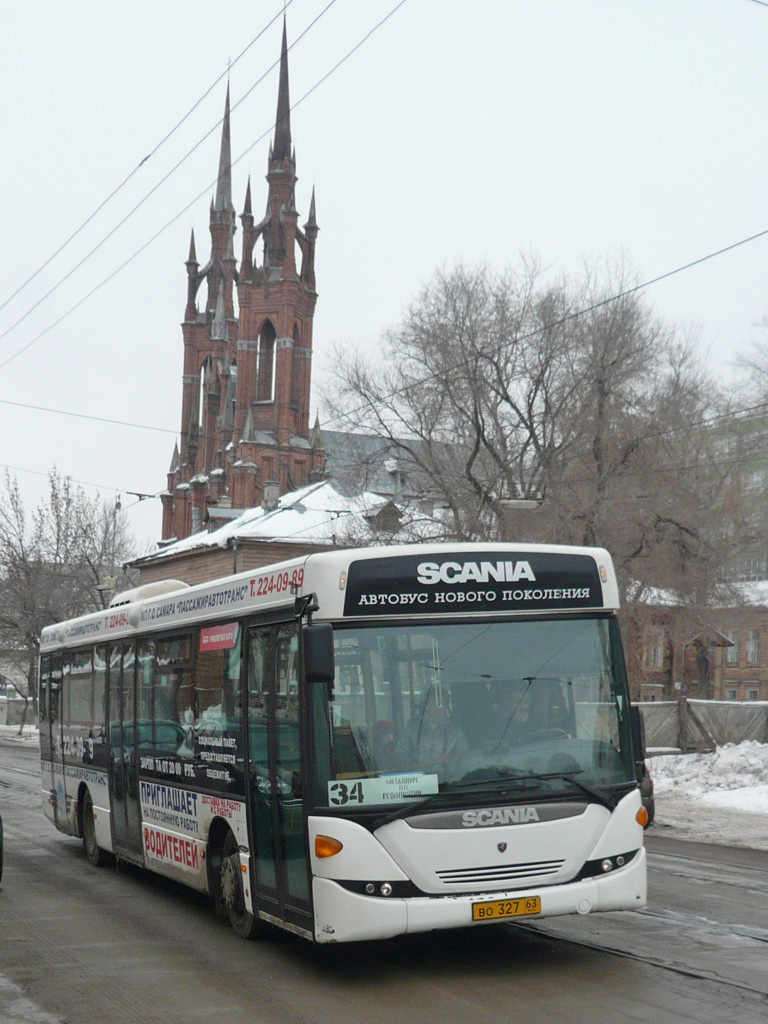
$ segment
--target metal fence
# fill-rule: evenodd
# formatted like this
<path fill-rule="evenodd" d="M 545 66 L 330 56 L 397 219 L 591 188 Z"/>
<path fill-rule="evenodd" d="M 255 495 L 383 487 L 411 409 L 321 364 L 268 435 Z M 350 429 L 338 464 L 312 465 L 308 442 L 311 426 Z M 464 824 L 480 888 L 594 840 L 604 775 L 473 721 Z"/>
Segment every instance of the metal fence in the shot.
<path fill-rule="evenodd" d="M 768 744 L 768 702 L 734 702 L 685 699 L 680 701 L 660 702 L 646 702 L 639 704 L 645 726 L 646 748 L 649 753 L 675 752 L 706 752 L 728 743 L 737 743 L 750 740 Z"/>

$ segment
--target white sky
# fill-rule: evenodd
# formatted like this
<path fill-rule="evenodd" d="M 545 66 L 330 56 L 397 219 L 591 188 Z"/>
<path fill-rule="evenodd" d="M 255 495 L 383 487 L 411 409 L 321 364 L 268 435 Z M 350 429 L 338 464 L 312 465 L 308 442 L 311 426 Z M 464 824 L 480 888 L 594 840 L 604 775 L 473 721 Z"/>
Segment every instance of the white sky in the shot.
<path fill-rule="evenodd" d="M 292 114 L 298 164 L 297 204 L 303 224 L 314 183 L 319 226 L 314 382 L 317 390 L 334 344 L 376 350 L 380 337 L 438 265 L 483 261 L 502 267 L 532 249 L 554 270 L 577 272 L 581 258 L 624 254 L 644 280 L 768 228 L 765 182 L 768 6 L 750 0 L 408 0 L 402 8 Z M 4 140 L 0 304 L 14 292 L 149 152 L 282 6 L 281 0 L 215 5 L 199 0 L 137 0 L 121 7 L 98 0 L 6 5 L 0 42 L 1 121 Z M 179 423 L 185 272 L 190 227 L 194 226 L 201 263 L 208 257 L 208 205 L 217 168 L 220 133 L 218 128 L 101 250 L 0 342 L 0 364 L 34 339 L 192 202 L 155 242 L 69 317 L 0 370 L 0 398 L 163 427 L 167 433 L 94 423 L 0 404 L 0 463 L 14 467 L 30 504 L 39 496 L 42 477 L 53 463 L 77 480 L 100 485 L 103 496 L 162 490 Z M 660 316 L 696 327 L 712 371 L 721 376 L 734 352 L 759 335 L 754 325 L 767 313 L 768 236 L 652 288 L 648 295 Z M 71 245 L 0 313 L 0 335 L 82 258 L 222 116 L 223 80 Z M 397 0 L 338 0 L 290 53 L 291 97 L 294 103 L 390 10 Z M 277 84 L 276 68 L 232 114 L 233 157 L 245 151 L 273 122 Z M 279 19 L 230 71 L 233 105 L 279 55 Z M 254 213 L 264 207 L 267 137 L 233 168 L 234 200 L 239 214 L 249 171 L 253 177 Z M 141 540 L 159 536 L 160 503 L 156 500 L 124 513 Z M 289 44 L 323 9 L 329 0 L 293 0 L 288 9 Z"/>

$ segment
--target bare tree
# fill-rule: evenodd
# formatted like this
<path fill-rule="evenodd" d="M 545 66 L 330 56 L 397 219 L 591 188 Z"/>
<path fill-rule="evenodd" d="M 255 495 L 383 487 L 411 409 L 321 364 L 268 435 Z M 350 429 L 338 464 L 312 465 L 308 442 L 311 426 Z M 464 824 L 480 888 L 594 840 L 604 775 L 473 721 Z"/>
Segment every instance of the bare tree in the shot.
<path fill-rule="evenodd" d="M 130 585 L 122 570 L 122 564 L 134 554 L 134 545 L 117 510 L 97 498 L 92 499 L 54 469 L 50 472 L 48 494 L 28 517 L 16 479 L 6 472 L 4 492 L 0 498 L 0 650 L 5 661 L 16 666 L 20 673 L 9 675 L 12 685 L 27 703 L 36 700 L 36 668 L 40 634 L 44 626 L 107 606 L 111 593 Z"/>
<path fill-rule="evenodd" d="M 432 536 L 464 540 L 524 535 L 520 539 L 605 545 L 613 552 L 626 597 L 652 586 L 678 587 L 698 601 L 716 584 L 721 561 L 716 519 L 725 474 L 717 469 L 708 421 L 715 409 L 716 390 L 695 357 L 693 343 L 656 319 L 622 268 L 602 272 L 587 270 L 580 282 L 545 283 L 534 261 L 526 260 L 519 272 L 495 273 L 485 267 L 439 271 L 386 338 L 382 361 L 376 365 L 355 354 L 338 353 L 333 367 L 333 418 L 354 429 L 378 435 L 401 457 L 414 499 L 431 515 Z M 541 501 L 538 512 L 509 513 L 521 498 Z"/>

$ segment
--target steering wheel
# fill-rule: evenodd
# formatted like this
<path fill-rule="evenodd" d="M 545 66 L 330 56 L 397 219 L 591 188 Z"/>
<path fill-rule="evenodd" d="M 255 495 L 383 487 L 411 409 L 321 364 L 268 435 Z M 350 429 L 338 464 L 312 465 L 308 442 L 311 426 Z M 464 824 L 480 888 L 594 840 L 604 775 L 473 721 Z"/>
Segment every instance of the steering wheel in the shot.
<path fill-rule="evenodd" d="M 549 739 L 566 738 L 570 738 L 570 734 L 563 729 L 558 727 L 538 730 L 530 734 L 529 735 L 529 739 L 533 741 L 540 739 L 544 740 Z"/>

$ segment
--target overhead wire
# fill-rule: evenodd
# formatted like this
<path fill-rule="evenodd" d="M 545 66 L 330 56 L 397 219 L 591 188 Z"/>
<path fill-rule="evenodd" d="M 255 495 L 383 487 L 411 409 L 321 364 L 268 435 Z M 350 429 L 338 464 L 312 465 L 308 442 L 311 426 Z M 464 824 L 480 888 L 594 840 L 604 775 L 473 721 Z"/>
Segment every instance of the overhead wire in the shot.
<path fill-rule="evenodd" d="M 768 457 L 768 448 L 757 448 L 742 454 L 709 460 L 704 466 L 699 462 L 666 466 L 654 466 L 652 470 L 646 468 L 622 472 L 621 480 L 651 473 L 655 476 L 681 473 L 696 469 L 709 469 L 713 467 L 730 468 L 752 464 L 761 457 Z M 126 511 L 136 506 L 146 499 L 160 497 L 161 492 L 150 494 L 141 494 L 126 487 L 120 487 L 80 480 L 68 474 L 63 474 L 66 478 L 82 486 L 95 488 L 100 491 L 108 491 L 120 494 L 138 495 L 137 500 L 129 505 L 123 506 L 121 511 Z M 344 515 L 363 515 L 381 506 L 375 505 L 361 509 L 333 510 L 326 519 L 281 536 L 287 539 L 306 533 L 320 525 L 325 525 Z M 0 463 L 3 469 L 46 477 L 50 475 L 50 471 L 46 472 Z M 570 478 L 567 482 L 568 487 L 593 481 L 592 476 Z M 580 456 L 565 460 L 566 465 L 570 462 L 580 461 Z M 356 464 L 350 461 L 351 467 Z"/>
<path fill-rule="evenodd" d="M 515 343 L 530 340 L 544 333 L 602 308 L 638 292 L 768 235 L 768 227 L 749 236 L 656 276 L 552 321 L 532 331 L 520 335 L 513 339 Z M 400 388 L 381 396 L 377 396 L 377 401 L 385 401 L 402 395 L 415 388 L 436 380 L 448 373 L 462 369 L 462 363 L 447 366 L 438 372 L 425 375 Z M 351 419 L 354 414 L 364 410 L 370 406 L 370 401 L 333 415 L 320 426 L 327 426 L 332 423 Z M 493 355 L 499 355 L 509 345 L 509 341 L 505 341 L 485 352 L 478 354 L 485 359 Z"/>
<path fill-rule="evenodd" d="M 678 274 L 683 272 L 756 240 L 768 234 L 768 228 L 698 258 L 597 302 L 585 308 L 573 312 L 536 330 L 520 336 L 517 341 L 527 340 L 541 333 L 580 317 Z M 65 314 L 17 352 L 0 364 L 0 368 L 25 351 L 45 334 L 56 326 L 135 258 L 195 202 L 205 194 L 211 186 L 207 186 L 204 190 L 170 221 L 131 257 L 98 285 Z M 291 112 L 313 92 L 360 48 L 368 38 L 402 7 L 406 0 L 400 0 L 360 41 L 298 100 L 291 107 Z M 0 403 L 82 418 L 136 428 L 153 430 L 176 434 L 174 430 L 126 421 L 122 421 L 98 416 L 18 403 L 0 399 Z M 416 380 L 403 387 L 388 394 L 384 398 L 393 398 L 438 377 L 438 374 L 430 374 Z M 322 424 L 327 428 L 329 424 L 339 421 L 348 420 L 357 412 L 367 408 L 368 403 L 333 416 Z M 274 123 L 242 153 L 231 163 L 232 167 L 241 160 L 275 127 Z M 701 422 L 702 427 L 719 419 L 731 418 L 732 414 L 724 414 L 723 417 L 709 418 Z M 687 428 L 687 427 L 672 428 L 649 435 L 649 437 L 658 436 Z M 762 407 L 765 403 L 761 403 L 753 407 L 749 407 L 736 412 L 745 412 Z M 318 18 L 336 1 L 332 0 L 330 4 L 322 11 Z M 237 59 L 251 46 L 254 41 L 240 53 Z M 208 93 L 223 76 L 223 75 L 209 88 Z M 503 345 L 494 350 L 498 352 L 502 351 Z M 459 365 L 447 369 L 461 369 Z M 299 41 L 300 35 L 292 45 Z M 273 17 L 270 25 L 275 21 Z"/>
<path fill-rule="evenodd" d="M 129 257 L 81 298 L 60 317 L 0 363 L 2 369 L 25 352 L 66 319 L 137 258 L 212 188 L 216 185 L 219 179 L 218 175 L 212 181 Z M 394 7 L 361 38 L 339 61 L 296 101 L 290 107 L 291 113 L 311 95 L 355 53 L 379 29 L 408 1 L 398 0 Z M 265 138 L 275 129 L 275 121 L 235 159 L 231 161 L 230 168 L 239 163 Z"/>
<path fill-rule="evenodd" d="M 11 325 L 0 333 L 0 343 L 22 323 L 65 282 L 75 273 L 113 237 L 144 204 L 186 161 L 223 123 L 223 116 L 201 137 L 194 144 L 154 185 L 98 243 L 92 248 Z M 237 109 L 280 62 L 279 56 L 230 108 L 230 113 Z M 288 52 L 302 39 L 338 0 L 329 0 L 326 6 L 293 42 L 287 48 Z M 219 178 L 212 182 L 215 186 Z"/>
<path fill-rule="evenodd" d="M 697 428 L 711 428 L 720 422 L 737 422 L 741 424 L 760 418 L 768 412 L 768 401 L 745 406 L 723 413 L 692 420 L 678 426 L 669 427 L 644 434 L 643 440 L 649 440 Z M 29 403 L 23 403 L 0 398 L 0 404 L 18 408 L 92 421 L 107 424 L 164 433 L 178 436 L 178 430 L 150 424 L 129 421 Z M 212 438 L 203 432 L 198 439 L 204 443 Z M 357 465 L 359 460 L 342 460 L 345 465 Z M 362 435 L 377 437 L 389 444 L 395 443 L 376 435 Z"/>
<path fill-rule="evenodd" d="M 117 494 L 128 494 L 132 495 L 141 493 L 125 487 L 102 484 L 82 480 L 65 473 L 61 476 L 83 487 L 94 488 L 98 491 L 108 491 Z M 51 470 L 44 471 L 0 463 L 0 468 L 17 473 L 21 473 L 49 478 L 51 474 Z M 159 498 L 161 491 L 154 494 L 145 494 L 129 505 L 123 506 L 122 511 L 133 507 L 148 498 Z"/>
<path fill-rule="evenodd" d="M 240 52 L 228 65 L 227 69 L 219 75 L 187 111 L 129 173 L 99 204 L 74 231 L 13 293 L 0 303 L 0 311 L 28 286 L 84 229 L 121 190 L 133 177 L 178 130 L 221 81 L 262 36 L 293 2 L 293 0 L 285 0 L 282 7 L 264 27 Z"/>
<path fill-rule="evenodd" d="M 708 416 L 679 425 L 649 432 L 642 437 L 644 442 L 699 428 L 714 429 L 718 423 L 737 423 L 741 426 L 751 421 L 763 418 L 768 412 L 768 400 L 728 411 L 714 416 Z M 164 433 L 178 436 L 178 431 L 170 428 L 61 409 L 46 406 L 0 399 L 1 405 L 92 421 L 105 424 Z M 740 460 L 711 461 L 708 465 L 748 463 L 755 460 L 755 453 L 749 453 Z M 351 469 L 360 466 L 360 460 L 353 457 L 345 459 L 336 457 L 334 463 Z M 674 472 L 695 468 L 698 464 L 658 469 L 659 472 Z M 563 460 L 563 465 L 582 460 L 580 455 Z M 131 493 L 126 487 L 108 487 L 109 490 Z M 17 470 L 43 476 L 46 472 L 26 469 Z M 85 485 L 97 487 L 106 486 L 75 480 Z M 591 478 L 579 478 L 569 483 L 586 482 Z M 202 433 L 199 439 L 203 443 L 210 438 Z M 393 444 L 385 438 L 379 438 L 386 443 Z M 633 475 L 628 472 L 621 476 Z M 416 441 L 419 439 L 403 439 Z"/>

